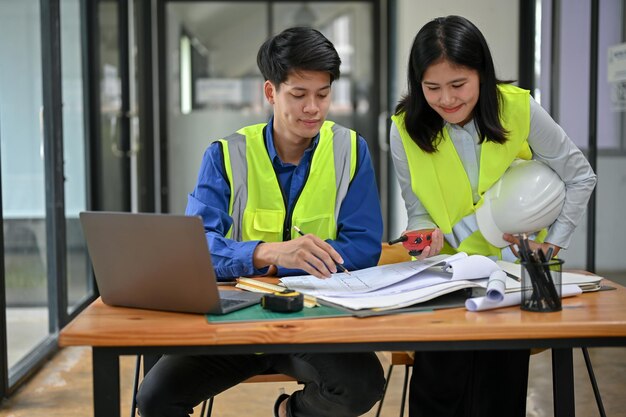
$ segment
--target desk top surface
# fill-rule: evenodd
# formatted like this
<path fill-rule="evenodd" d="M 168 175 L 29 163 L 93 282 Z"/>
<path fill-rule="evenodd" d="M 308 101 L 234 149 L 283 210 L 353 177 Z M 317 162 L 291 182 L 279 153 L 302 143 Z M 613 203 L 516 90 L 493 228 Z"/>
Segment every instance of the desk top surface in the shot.
<path fill-rule="evenodd" d="M 395 314 L 364 318 L 351 317 L 219 324 L 209 324 L 203 315 L 165 312 L 107 306 L 98 298 L 60 332 L 59 341 L 60 346 L 83 345 L 101 347 L 142 346 L 262 345 L 291 344 L 322 344 L 400 342 L 469 341 L 537 339 L 596 338 L 626 338 L 626 288 L 606 281 L 617 290 L 585 293 L 579 296 L 563 299 L 563 311 L 550 313 L 536 313 L 523 311 L 517 306 L 481 312 L 470 312 L 461 307 L 427 312 Z"/>

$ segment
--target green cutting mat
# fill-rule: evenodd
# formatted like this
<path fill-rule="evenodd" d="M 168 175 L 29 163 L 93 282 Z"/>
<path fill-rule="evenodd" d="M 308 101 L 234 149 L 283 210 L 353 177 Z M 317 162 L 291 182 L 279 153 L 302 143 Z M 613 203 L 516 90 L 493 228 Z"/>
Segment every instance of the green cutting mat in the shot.
<path fill-rule="evenodd" d="M 332 317 L 351 316 L 350 312 L 327 306 L 321 306 L 310 308 L 304 308 L 298 312 L 285 313 L 273 312 L 262 308 L 260 303 L 252 306 L 223 315 L 219 315 L 205 314 L 206 320 L 210 323 L 227 323 L 253 321 L 286 320 L 297 319 L 307 319 Z"/>

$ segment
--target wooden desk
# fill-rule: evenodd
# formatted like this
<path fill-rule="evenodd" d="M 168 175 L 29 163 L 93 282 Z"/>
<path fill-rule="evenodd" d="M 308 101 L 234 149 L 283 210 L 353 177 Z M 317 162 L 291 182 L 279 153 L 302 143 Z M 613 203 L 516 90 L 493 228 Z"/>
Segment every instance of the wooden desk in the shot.
<path fill-rule="evenodd" d="M 618 290 L 584 294 L 563 300 L 563 311 L 553 313 L 530 313 L 515 307 L 473 313 L 460 308 L 421 313 L 412 313 L 364 318 L 351 317 L 290 321 L 279 321 L 230 324 L 208 324 L 202 315 L 195 315 L 110 307 L 97 300 L 80 314 L 59 333 L 59 346 L 93 346 L 94 411 L 96 417 L 116 417 L 120 416 L 119 397 L 119 355 L 179 353 L 188 354 L 208 354 L 311 351 L 309 352 L 412 350 L 463 350 L 537 348 L 552 348 L 555 417 L 575 416 L 572 352 L 573 347 L 626 346 L 626 288 L 604 281 Z"/>

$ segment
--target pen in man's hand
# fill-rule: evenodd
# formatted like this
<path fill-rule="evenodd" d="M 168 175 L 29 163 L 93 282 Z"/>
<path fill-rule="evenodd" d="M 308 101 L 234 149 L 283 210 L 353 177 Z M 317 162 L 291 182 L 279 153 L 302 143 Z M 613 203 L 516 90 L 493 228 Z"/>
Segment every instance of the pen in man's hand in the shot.
<path fill-rule="evenodd" d="M 349 271 L 341 264 L 337 262 L 335 262 L 335 265 L 345 273 L 349 275 L 351 275 Z M 297 232 L 299 235 L 304 236 L 304 234 L 300 228 L 298 226 L 294 225 L 293 227 Z"/>

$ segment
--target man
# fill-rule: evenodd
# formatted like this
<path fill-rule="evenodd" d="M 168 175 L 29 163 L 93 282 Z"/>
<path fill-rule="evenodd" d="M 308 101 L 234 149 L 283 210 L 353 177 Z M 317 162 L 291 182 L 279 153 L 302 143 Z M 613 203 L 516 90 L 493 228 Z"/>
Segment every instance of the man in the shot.
<path fill-rule="evenodd" d="M 283 275 L 308 273 L 324 279 L 337 271 L 337 264 L 341 264 L 349 270 L 375 266 L 381 251 L 382 221 L 373 169 L 365 141 L 353 131 L 325 120 L 331 103 L 331 84 L 339 75 L 340 59 L 332 43 L 316 30 L 308 28 L 291 28 L 266 41 L 259 50 L 257 63 L 265 79 L 264 94 L 274 113 L 267 124 L 244 127 L 236 133 L 209 146 L 204 156 L 197 185 L 188 199 L 187 214 L 202 216 L 217 276 L 221 280 L 250 275 Z M 279 396 L 274 405 L 274 416 L 287 417 L 358 416 L 368 411 L 382 395 L 384 376 L 378 359 L 371 353 L 311 353 L 210 356 L 166 356 L 161 358 L 142 383 L 136 400 L 142 417 L 176 417 L 190 415 L 194 406 L 252 376 L 269 371 L 287 374 L 304 383 L 304 389 L 291 394 Z M 305 234 L 300 237 L 295 227 L 299 227 Z"/>

